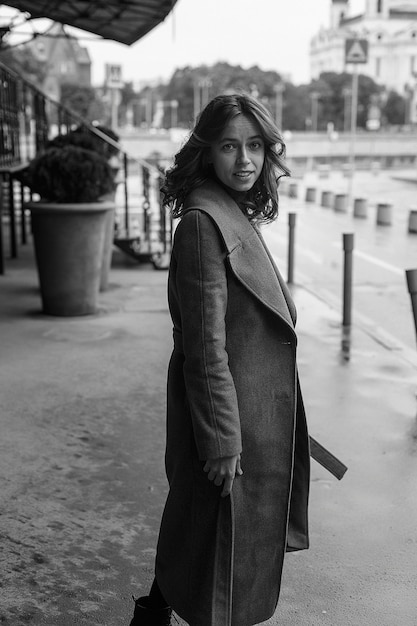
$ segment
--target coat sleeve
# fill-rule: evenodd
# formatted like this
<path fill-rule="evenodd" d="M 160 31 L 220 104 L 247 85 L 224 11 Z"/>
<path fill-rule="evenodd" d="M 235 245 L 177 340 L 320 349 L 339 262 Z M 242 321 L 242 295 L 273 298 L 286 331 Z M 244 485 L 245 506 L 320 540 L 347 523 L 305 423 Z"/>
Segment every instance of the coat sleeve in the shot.
<path fill-rule="evenodd" d="M 193 431 L 200 460 L 235 455 L 241 453 L 241 433 L 237 397 L 234 382 L 229 368 L 226 347 L 226 329 L 225 320 L 228 295 L 226 269 L 226 252 L 216 227 L 209 216 L 199 210 L 191 210 L 185 214 L 176 230 L 173 252 L 177 263 L 176 288 L 181 319 L 184 356 L 184 379 L 193 425 Z"/>

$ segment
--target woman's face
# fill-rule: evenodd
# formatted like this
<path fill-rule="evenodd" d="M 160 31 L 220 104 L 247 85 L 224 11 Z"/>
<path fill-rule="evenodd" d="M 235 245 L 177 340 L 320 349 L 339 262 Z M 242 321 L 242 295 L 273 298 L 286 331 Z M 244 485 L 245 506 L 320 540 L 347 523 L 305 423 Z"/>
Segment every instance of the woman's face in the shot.
<path fill-rule="evenodd" d="M 219 139 L 211 145 L 211 161 L 217 176 L 224 184 L 236 191 L 246 192 L 251 189 L 261 174 L 265 156 L 265 148 L 260 129 L 256 123 L 246 116 L 239 113 L 225 128 Z"/>

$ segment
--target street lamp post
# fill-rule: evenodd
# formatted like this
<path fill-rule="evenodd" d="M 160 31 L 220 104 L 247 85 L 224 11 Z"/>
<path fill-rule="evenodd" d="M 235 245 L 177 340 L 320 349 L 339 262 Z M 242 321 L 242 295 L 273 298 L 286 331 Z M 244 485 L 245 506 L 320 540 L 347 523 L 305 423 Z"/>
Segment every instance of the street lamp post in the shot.
<path fill-rule="evenodd" d="M 350 168 L 350 174 L 352 178 L 353 176 L 355 165 L 355 147 L 357 124 L 358 95 L 358 76 L 357 65 L 354 65 L 352 75 L 352 87 L 351 91 L 352 95 L 351 112 L 351 122 L 350 133 L 351 137 L 350 146 L 349 158 Z"/>
<path fill-rule="evenodd" d="M 211 80 L 208 78 L 199 78 L 194 81 L 194 118 L 196 119 L 202 109 L 208 104 L 209 98 L 209 90 L 212 84 Z"/>
<path fill-rule="evenodd" d="M 196 79 L 195 78 L 193 86 L 194 96 L 194 119 L 198 119 L 197 118 L 201 109 L 200 92 L 200 81 Z"/>
<path fill-rule="evenodd" d="M 350 125 L 350 119 L 349 112 L 351 104 L 351 100 L 352 92 L 351 88 L 348 87 L 344 87 L 342 92 L 344 100 L 344 109 L 343 128 L 344 132 L 348 132 Z"/>
<path fill-rule="evenodd" d="M 170 103 L 171 109 L 171 128 L 175 128 L 177 126 L 178 120 L 178 101 L 173 99 Z"/>
<path fill-rule="evenodd" d="M 150 88 L 147 90 L 146 97 L 146 105 L 145 116 L 147 127 L 150 128 L 152 124 L 153 104 L 152 90 Z"/>
<path fill-rule="evenodd" d="M 212 84 L 210 79 L 209 78 L 205 78 L 200 80 L 201 94 L 201 108 L 203 108 L 208 104 L 209 100 L 209 90 Z"/>
<path fill-rule="evenodd" d="M 311 129 L 313 132 L 317 132 L 318 128 L 318 105 L 320 93 L 314 91 L 310 93 L 311 103 L 311 121 L 312 119 Z"/>
<path fill-rule="evenodd" d="M 417 72 L 413 70 L 412 75 L 414 79 L 414 84 L 411 85 L 411 90 L 409 108 L 409 123 L 414 125 L 417 121 Z"/>
<path fill-rule="evenodd" d="M 277 127 L 281 130 L 282 128 L 282 121 L 283 99 L 283 93 L 285 88 L 283 83 L 279 82 L 274 85 L 275 99 L 275 119 Z"/>
<path fill-rule="evenodd" d="M 404 125 L 406 125 L 410 123 L 411 111 L 413 91 L 410 85 L 407 83 L 404 88 L 405 92 L 404 103 Z"/>

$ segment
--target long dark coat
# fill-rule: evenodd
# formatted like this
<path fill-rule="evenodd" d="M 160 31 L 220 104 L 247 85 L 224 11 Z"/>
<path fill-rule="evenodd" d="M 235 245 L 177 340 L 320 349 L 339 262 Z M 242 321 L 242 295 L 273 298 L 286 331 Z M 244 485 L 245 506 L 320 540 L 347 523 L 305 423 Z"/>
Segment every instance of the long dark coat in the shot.
<path fill-rule="evenodd" d="M 209 182 L 191 193 L 186 205 L 187 211 L 176 228 L 168 284 L 169 305 L 174 327 L 174 347 L 168 373 L 166 467 L 170 489 L 161 523 L 156 562 L 156 578 L 166 601 L 192 626 L 249 626 L 269 619 L 274 613 L 278 600 L 285 551 L 308 548 L 307 512 L 309 484 L 309 443 L 296 366 L 295 308 L 288 290 L 273 262 L 260 235 L 226 191 L 215 182 Z M 203 470 L 205 459 L 240 454 L 244 475 L 235 479 L 231 497 L 220 498 L 220 488 L 209 481 Z"/>

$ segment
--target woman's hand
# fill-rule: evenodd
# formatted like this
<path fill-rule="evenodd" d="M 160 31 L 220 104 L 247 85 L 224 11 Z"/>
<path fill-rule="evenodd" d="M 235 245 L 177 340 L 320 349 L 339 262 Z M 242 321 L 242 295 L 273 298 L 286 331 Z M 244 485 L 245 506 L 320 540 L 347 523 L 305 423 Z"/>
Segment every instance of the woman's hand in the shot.
<path fill-rule="evenodd" d="M 234 478 L 243 474 L 240 463 L 240 454 L 234 456 L 222 457 L 215 459 L 210 459 L 206 461 L 203 470 L 208 473 L 208 479 L 214 482 L 215 486 L 221 486 L 223 482 L 223 489 L 220 497 L 225 497 L 229 495 L 232 489 Z"/>

